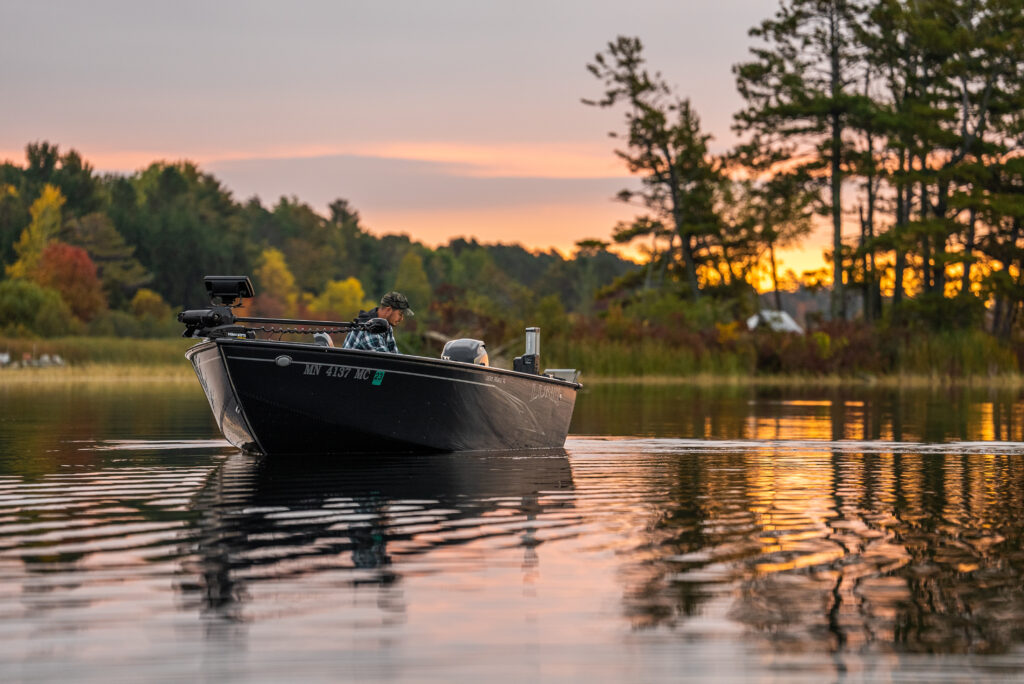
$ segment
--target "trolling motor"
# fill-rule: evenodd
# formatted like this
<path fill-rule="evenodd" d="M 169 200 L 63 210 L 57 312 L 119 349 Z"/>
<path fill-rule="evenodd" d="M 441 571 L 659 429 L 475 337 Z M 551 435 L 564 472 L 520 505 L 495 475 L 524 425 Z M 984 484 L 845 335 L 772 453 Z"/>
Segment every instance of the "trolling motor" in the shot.
<path fill-rule="evenodd" d="M 241 306 L 245 300 L 254 297 L 254 288 L 248 276 L 206 276 L 203 281 L 211 303 L 211 308 L 180 311 L 177 317 L 186 327 L 182 337 L 210 337 L 237 336 L 251 339 L 255 337 L 255 333 L 239 325 L 235 325 L 237 319 L 231 309 Z"/>
<path fill-rule="evenodd" d="M 238 323 L 287 324 L 294 326 L 314 326 L 314 330 L 299 330 L 291 328 L 261 328 L 267 332 L 284 333 L 310 333 L 358 329 L 379 335 L 390 329 L 390 324 L 383 318 L 374 318 L 364 323 L 235 316 L 232 310 L 255 296 L 253 286 L 248 276 L 206 276 L 203 281 L 211 302 L 211 308 L 186 310 L 179 313 L 177 319 L 186 326 L 183 337 L 203 338 L 236 337 L 242 339 L 255 339 L 256 330 Z"/>

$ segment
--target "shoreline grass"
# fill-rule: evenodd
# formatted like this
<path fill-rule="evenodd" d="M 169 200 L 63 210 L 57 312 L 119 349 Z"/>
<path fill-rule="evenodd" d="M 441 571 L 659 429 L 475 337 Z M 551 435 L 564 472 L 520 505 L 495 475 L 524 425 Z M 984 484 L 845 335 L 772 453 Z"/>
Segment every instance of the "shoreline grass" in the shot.
<path fill-rule="evenodd" d="M 606 376 L 585 374 L 580 378 L 583 385 L 626 384 L 660 385 L 725 386 L 802 387 L 869 387 L 918 389 L 948 387 L 987 387 L 1007 389 L 1024 388 L 1024 375 L 1019 374 L 954 376 L 939 374 L 920 374 L 904 373 L 885 375 L 842 376 L 838 375 L 746 375 L 699 373 L 685 376 L 659 375 L 640 375 Z"/>
<path fill-rule="evenodd" d="M 152 364 L 95 362 L 38 368 L 16 368 L 0 369 L 0 387 L 19 385 L 43 384 L 100 383 L 189 383 L 197 381 L 191 364 L 184 361 L 174 364 L 162 363 Z"/>
<path fill-rule="evenodd" d="M 585 385 L 631 384 L 654 385 L 803 387 L 880 387 L 887 388 L 988 387 L 1008 389 L 1024 388 L 1024 375 L 1016 374 L 951 376 L 936 373 L 928 374 L 903 373 L 888 375 L 758 375 L 701 372 L 687 375 L 654 374 L 644 375 L 604 375 L 585 373 L 580 380 Z M 55 367 L 0 369 L 0 387 L 10 385 L 123 382 L 140 383 L 195 383 L 195 375 L 191 365 L 183 360 L 175 363 L 133 363 L 87 362 Z"/>

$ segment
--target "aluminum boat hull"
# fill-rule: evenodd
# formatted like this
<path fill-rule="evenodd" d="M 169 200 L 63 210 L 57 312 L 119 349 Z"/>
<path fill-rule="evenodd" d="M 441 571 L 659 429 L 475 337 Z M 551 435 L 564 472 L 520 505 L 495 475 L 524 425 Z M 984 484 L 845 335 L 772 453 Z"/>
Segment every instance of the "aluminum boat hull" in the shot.
<path fill-rule="evenodd" d="M 192 363 L 223 435 L 231 444 L 245 451 L 270 455 L 376 453 L 541 449 L 562 447 L 567 434 L 579 384 L 553 378 L 438 359 L 333 348 L 311 344 L 220 338 L 194 345 L 185 355 Z"/>

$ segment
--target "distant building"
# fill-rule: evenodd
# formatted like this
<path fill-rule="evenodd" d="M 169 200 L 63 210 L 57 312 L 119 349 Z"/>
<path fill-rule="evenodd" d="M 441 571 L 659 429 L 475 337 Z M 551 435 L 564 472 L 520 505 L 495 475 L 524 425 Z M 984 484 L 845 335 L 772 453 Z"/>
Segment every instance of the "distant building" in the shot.
<path fill-rule="evenodd" d="M 777 332 L 789 332 L 799 334 L 804 334 L 804 330 L 789 314 L 784 311 L 765 309 L 747 319 L 747 326 L 749 330 L 753 330 L 759 327 L 766 327 L 771 330 Z"/>

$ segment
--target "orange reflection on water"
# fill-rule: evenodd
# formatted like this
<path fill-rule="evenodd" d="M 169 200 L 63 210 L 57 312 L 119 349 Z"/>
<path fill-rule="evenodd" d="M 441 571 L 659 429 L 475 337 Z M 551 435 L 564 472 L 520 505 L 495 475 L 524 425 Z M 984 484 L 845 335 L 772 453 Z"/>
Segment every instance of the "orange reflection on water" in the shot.
<path fill-rule="evenodd" d="M 1016 390 L 995 392 L 984 389 L 962 387 L 915 390 L 870 387 L 817 390 L 810 388 L 716 387 L 629 385 L 590 386 L 580 395 L 572 428 L 572 434 L 671 437 L 691 439 L 739 439 L 763 441 L 803 439 L 833 441 L 842 440 L 871 440 L 905 442 L 997 441 L 1024 441 L 1024 403 Z M 836 396 L 822 399 L 822 393 Z"/>
<path fill-rule="evenodd" d="M 682 499 L 657 507 L 650 543 L 664 545 L 665 573 L 630 573 L 645 586 L 628 592 L 633 598 L 672 595 L 686 587 L 685 597 L 730 595 L 729 617 L 771 638 L 776 648 L 890 651 L 987 652 L 1005 650 L 1024 626 L 1024 567 L 1019 562 L 1020 539 L 1024 538 L 1024 465 L 1015 453 L 976 454 L 950 445 L 947 453 L 915 453 L 910 445 L 880 453 L 816 449 L 784 443 L 740 452 L 694 454 L 671 462 Z M 693 512 L 692 527 L 664 526 L 674 507 Z M 676 615 L 700 615 L 688 602 Z"/>

